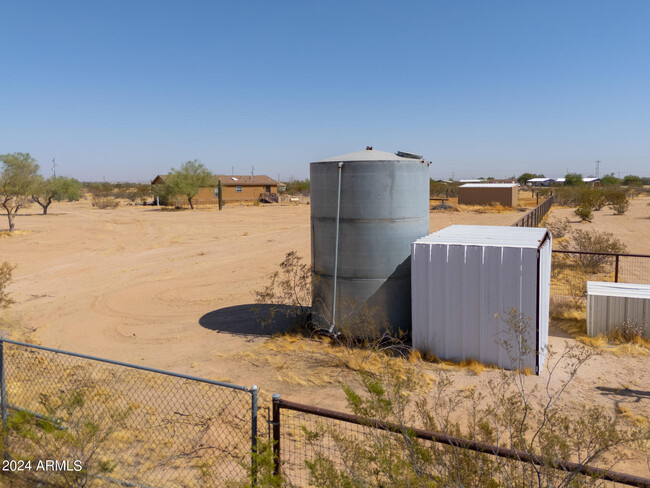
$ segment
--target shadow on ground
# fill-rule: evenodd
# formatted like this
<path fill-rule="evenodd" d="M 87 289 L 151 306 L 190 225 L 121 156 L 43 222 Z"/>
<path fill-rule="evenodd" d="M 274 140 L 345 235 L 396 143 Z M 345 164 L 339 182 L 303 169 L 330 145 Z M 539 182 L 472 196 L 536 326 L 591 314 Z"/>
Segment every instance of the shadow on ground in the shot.
<path fill-rule="evenodd" d="M 217 332 L 241 335 L 270 336 L 276 333 L 285 332 L 294 328 L 294 322 L 286 317 L 286 311 L 291 307 L 284 305 L 254 304 L 246 304 L 237 306 L 227 307 L 210 312 L 204 315 L 199 319 L 199 323 L 202 327 Z M 273 306 L 276 310 L 273 321 L 267 325 L 262 326 L 259 318 L 268 316 Z"/>

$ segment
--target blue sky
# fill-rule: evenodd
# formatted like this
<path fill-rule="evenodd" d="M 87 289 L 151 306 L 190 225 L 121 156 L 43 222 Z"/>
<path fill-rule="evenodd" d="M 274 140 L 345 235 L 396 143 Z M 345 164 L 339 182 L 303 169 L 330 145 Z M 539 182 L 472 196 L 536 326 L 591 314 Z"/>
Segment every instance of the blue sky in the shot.
<path fill-rule="evenodd" d="M 55 156 L 58 173 L 84 180 L 147 181 L 187 160 L 198 159 L 215 173 L 256 173 L 284 179 L 308 177 L 310 161 L 366 148 L 420 153 L 433 162 L 430 172 L 433 178 L 490 176 L 506 177 L 528 171 L 561 177 L 568 171 L 592 175 L 596 160 L 601 160 L 600 173 L 650 174 L 650 2 L 645 0 L 605 1 L 244 1 L 58 1 L 0 0 L 0 152 L 31 152 L 48 176 Z"/>

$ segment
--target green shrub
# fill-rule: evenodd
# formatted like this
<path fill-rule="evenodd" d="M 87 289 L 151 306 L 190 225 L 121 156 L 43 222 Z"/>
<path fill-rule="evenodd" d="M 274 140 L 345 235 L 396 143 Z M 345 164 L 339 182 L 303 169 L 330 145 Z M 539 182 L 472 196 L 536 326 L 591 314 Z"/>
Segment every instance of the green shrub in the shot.
<path fill-rule="evenodd" d="M 585 346 L 570 346 L 560 355 L 548 350 L 546 367 L 550 376 L 542 389 L 530 388 L 525 370 L 503 371 L 487 382 L 490 394 L 485 396 L 473 388 L 454 390 L 454 381 L 442 371 L 432 387 L 425 384 L 415 368 L 396 367 L 387 361 L 383 375 L 360 373 L 361 389 L 343 385 L 350 411 L 364 419 L 361 426 L 345 430 L 340 423 L 318 422 L 302 427 L 302 437 L 314 457 L 306 462 L 310 477 L 310 486 L 321 487 L 339 486 L 352 488 L 374 486 L 403 488 L 410 487 L 483 486 L 570 487 L 601 486 L 603 480 L 556 469 L 553 464 L 554 459 L 570 460 L 579 459 L 580 463 L 609 465 L 623 456 L 626 448 L 635 447 L 638 455 L 645 456 L 650 428 L 646 425 L 630 427 L 601 407 L 583 404 L 567 411 L 560 399 L 580 370 L 595 353 Z M 419 426 L 446 436 L 452 436 L 518 450 L 543 460 L 538 466 L 417 438 L 413 429 Z M 531 320 L 512 310 L 503 318 L 512 341 L 503 343 L 512 364 L 521 364 L 519 360 L 532 352 L 527 340 Z M 391 432 L 372 427 L 375 420 L 390 425 Z M 556 374 L 563 378 L 555 388 L 551 378 Z M 461 411 L 466 422 L 459 421 Z"/>
<path fill-rule="evenodd" d="M 570 223 L 568 218 L 561 219 L 551 218 L 545 218 L 542 223 L 542 226 L 547 228 L 552 234 L 553 238 L 562 238 L 566 236 L 570 231 Z"/>
<path fill-rule="evenodd" d="M 575 209 L 574 214 L 580 217 L 581 221 L 586 222 L 591 222 L 593 219 L 593 212 L 591 208 L 591 207 L 584 205 Z"/>
<path fill-rule="evenodd" d="M 629 208 L 630 202 L 625 191 L 621 190 L 614 190 L 607 192 L 606 196 L 609 207 L 613 210 L 616 215 L 621 215 L 625 213 Z"/>

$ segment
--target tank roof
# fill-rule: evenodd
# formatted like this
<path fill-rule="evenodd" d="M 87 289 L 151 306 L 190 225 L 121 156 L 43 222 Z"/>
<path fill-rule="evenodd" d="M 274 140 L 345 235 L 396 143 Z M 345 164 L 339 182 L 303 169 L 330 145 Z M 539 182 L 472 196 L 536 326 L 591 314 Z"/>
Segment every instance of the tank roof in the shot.
<path fill-rule="evenodd" d="M 350 153 L 334 157 L 324 159 L 314 162 L 341 162 L 364 161 L 415 161 L 411 158 L 401 157 L 395 154 L 378 150 L 370 149 Z"/>

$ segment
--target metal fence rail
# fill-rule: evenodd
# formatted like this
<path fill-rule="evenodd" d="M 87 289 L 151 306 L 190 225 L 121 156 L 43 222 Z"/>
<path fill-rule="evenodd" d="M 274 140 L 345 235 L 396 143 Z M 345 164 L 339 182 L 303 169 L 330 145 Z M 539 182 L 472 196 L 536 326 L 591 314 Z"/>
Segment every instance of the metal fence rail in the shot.
<path fill-rule="evenodd" d="M 67 485 L 78 478 L 96 482 L 92 486 L 176 487 L 221 486 L 227 481 L 250 479 L 257 436 L 257 387 L 250 388 L 8 340 L 0 340 L 0 405 L 4 430 L 6 455 L 17 461 L 31 460 L 31 469 L 12 473 L 13 478 L 32 486 L 44 481 Z M 59 466 L 37 471 L 38 462 L 59 461 Z"/>
<path fill-rule="evenodd" d="M 635 254 L 603 253 L 569 250 L 553 250 L 551 290 L 551 295 L 555 297 L 573 298 L 577 302 L 581 301 L 586 288 L 586 281 L 596 281 L 650 284 L 650 255 Z"/>
<path fill-rule="evenodd" d="M 517 227 L 537 227 L 541 222 L 544 217 L 550 210 L 554 200 L 554 196 L 552 194 L 536 207 L 528 212 L 522 217 L 510 226 Z"/>
<path fill-rule="evenodd" d="M 411 442 L 427 441 L 432 454 L 431 460 L 420 465 L 424 477 L 441 482 L 450 473 L 445 471 L 463 462 L 469 463 L 467 473 L 473 480 L 461 480 L 454 474 L 452 480 L 454 485 L 468 483 L 479 487 L 487 483 L 497 486 L 520 485 L 521 480 L 537 478 L 537 472 L 532 466 L 540 466 L 548 486 L 555 486 L 554 482 L 571 479 L 576 482 L 598 479 L 601 487 L 605 481 L 629 486 L 650 487 L 650 479 L 578 463 L 554 459 L 548 459 L 523 451 L 465 439 L 445 434 L 392 424 L 376 420 L 366 419 L 353 415 L 288 401 L 275 394 L 273 398 L 273 436 L 275 455 L 275 471 L 282 474 L 291 486 L 307 486 L 311 483 L 307 462 L 312 463 L 319 458 L 327 459 L 333 469 L 354 479 L 354 457 L 358 455 L 357 447 L 372 449 L 381 447 L 385 453 L 393 449 L 403 449 L 403 458 L 410 449 L 416 451 L 424 446 L 413 446 Z"/>

